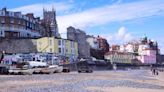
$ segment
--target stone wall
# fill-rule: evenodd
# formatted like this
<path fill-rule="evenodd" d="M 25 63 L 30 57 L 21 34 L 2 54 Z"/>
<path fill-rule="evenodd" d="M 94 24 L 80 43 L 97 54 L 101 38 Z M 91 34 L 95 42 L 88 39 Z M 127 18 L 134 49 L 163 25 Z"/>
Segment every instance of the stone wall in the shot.
<path fill-rule="evenodd" d="M 14 39 L 0 38 L 0 51 L 5 51 L 7 53 L 32 53 L 37 52 L 36 43 L 35 45 L 35 40 L 33 39 L 22 39 L 24 38 L 20 39 Z"/>

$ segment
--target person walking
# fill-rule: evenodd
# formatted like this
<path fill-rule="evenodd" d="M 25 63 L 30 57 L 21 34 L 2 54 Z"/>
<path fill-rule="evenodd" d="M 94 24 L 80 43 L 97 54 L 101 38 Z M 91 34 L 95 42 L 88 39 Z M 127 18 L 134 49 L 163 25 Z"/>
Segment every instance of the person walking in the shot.
<path fill-rule="evenodd" d="M 5 51 L 1 51 L 3 52 L 0 52 L 0 62 L 1 64 L 4 58 Z"/>
<path fill-rule="evenodd" d="M 152 72 L 152 74 L 155 75 L 156 73 L 156 71 L 153 67 Z"/>

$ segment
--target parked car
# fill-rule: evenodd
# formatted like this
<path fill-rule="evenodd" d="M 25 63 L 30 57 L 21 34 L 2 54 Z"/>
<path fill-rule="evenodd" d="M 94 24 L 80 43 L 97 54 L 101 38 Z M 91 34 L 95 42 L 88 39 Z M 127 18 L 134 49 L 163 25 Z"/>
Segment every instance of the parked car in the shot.
<path fill-rule="evenodd" d="M 66 73 L 70 72 L 70 71 L 69 67 L 63 67 L 63 71 L 62 72 Z"/>
<path fill-rule="evenodd" d="M 81 67 L 78 69 L 78 73 L 92 73 L 93 71 L 91 68 L 87 67 Z"/>
<path fill-rule="evenodd" d="M 0 74 L 8 74 L 9 66 L 1 64 L 0 65 Z"/>
<path fill-rule="evenodd" d="M 82 59 L 84 60 L 78 62 L 77 64 L 77 68 L 79 73 L 92 73 L 93 71 L 91 67 L 90 67 L 88 63 L 90 61 L 86 59 Z"/>

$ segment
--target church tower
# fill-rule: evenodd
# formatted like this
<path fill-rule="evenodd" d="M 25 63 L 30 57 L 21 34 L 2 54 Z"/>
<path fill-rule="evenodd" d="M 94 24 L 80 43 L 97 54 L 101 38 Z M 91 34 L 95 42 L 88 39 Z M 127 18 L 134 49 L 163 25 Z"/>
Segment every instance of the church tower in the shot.
<path fill-rule="evenodd" d="M 45 29 L 50 29 L 46 31 L 50 33 L 49 34 L 48 36 L 60 37 L 60 35 L 58 31 L 58 25 L 56 19 L 56 10 L 55 12 L 54 8 L 52 8 L 52 11 L 48 11 L 44 9 L 43 10 L 43 19 L 45 24 L 49 26 L 46 27 L 50 27 Z"/>

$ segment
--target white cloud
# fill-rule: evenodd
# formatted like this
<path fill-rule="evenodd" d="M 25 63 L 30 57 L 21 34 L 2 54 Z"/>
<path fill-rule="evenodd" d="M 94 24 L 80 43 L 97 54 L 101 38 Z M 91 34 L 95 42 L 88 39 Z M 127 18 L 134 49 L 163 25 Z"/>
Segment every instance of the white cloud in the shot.
<path fill-rule="evenodd" d="M 68 10 L 72 9 L 73 5 L 72 7 L 72 4 L 70 4 L 63 2 L 57 2 L 59 3 L 52 2 L 48 2 L 43 4 L 42 3 L 34 4 L 25 6 L 19 7 L 12 9 L 9 10 L 14 11 L 20 11 L 25 14 L 28 13 L 34 13 L 36 17 L 37 16 L 40 16 L 41 17 L 43 13 L 43 8 L 47 9 L 45 10 L 50 10 L 54 7 L 57 11 L 61 12 L 70 11 Z"/>
<path fill-rule="evenodd" d="M 159 0 L 143 0 L 145 1 L 141 1 L 130 3 L 119 4 L 113 5 L 108 5 L 101 7 L 90 9 L 85 11 L 67 15 L 62 16 L 58 16 L 57 18 L 59 26 L 59 29 L 61 33 L 66 32 L 66 28 L 69 26 L 74 26 L 82 29 L 84 28 L 91 27 L 99 25 L 102 25 L 107 23 L 121 21 L 132 20 L 145 17 L 149 17 L 155 15 L 164 15 L 164 2 Z"/>
<path fill-rule="evenodd" d="M 70 11 L 76 9 L 74 10 L 81 8 L 79 7 L 75 7 L 75 3 L 57 2 L 59 3 L 50 2 L 42 4 L 36 4 L 20 7 L 13 9 L 11 9 L 9 10 L 20 11 L 24 13 L 28 13 L 31 12 L 35 14 L 35 16 L 42 16 L 42 8 L 43 6 L 48 9 L 51 9 L 53 5 L 55 8 L 56 6 L 56 10 L 62 12 L 67 12 L 67 15 L 59 16 L 57 16 L 57 19 L 59 27 L 59 32 L 62 33 L 66 33 L 66 28 L 69 26 L 74 26 L 77 28 L 85 29 L 85 28 L 103 25 L 109 23 L 114 22 L 118 22 L 122 21 L 140 19 L 140 18 L 149 17 L 155 15 L 164 15 L 164 1 L 160 0 L 144 0 L 142 1 L 138 1 L 130 3 L 122 3 L 110 5 L 106 5 L 101 7 L 94 8 L 80 12 L 79 11 L 75 13 L 69 14 Z M 118 31 L 118 32 L 111 34 L 105 34 L 101 36 L 106 37 L 110 44 L 111 43 L 115 43 L 126 42 L 129 40 L 133 39 L 133 36 L 129 33 L 125 27 L 121 27 Z M 164 51 L 164 43 L 159 42 L 161 50 L 163 53 Z M 62 34 L 63 37 L 67 35 L 63 34 Z M 69 0 L 71 1 L 73 0 Z"/>
<path fill-rule="evenodd" d="M 67 15 L 59 16 L 57 16 L 58 26 L 59 24 L 59 29 L 60 33 L 65 33 L 68 26 L 74 26 L 82 29 L 99 25 L 101 25 L 112 22 L 121 21 L 132 20 L 140 18 L 147 17 L 155 15 L 159 15 L 164 14 L 164 1 L 160 0 L 145 0 L 141 1 L 138 1 L 130 3 L 121 3 L 112 5 L 108 5 L 100 7 L 94 8 L 80 12 L 79 12 L 71 14 L 68 13 L 72 10 L 76 10 L 81 7 L 74 7 L 76 6 L 75 3 L 72 4 L 64 2 L 60 2 L 56 3 L 52 2 L 34 4 L 16 8 L 14 9 L 9 9 L 15 11 L 20 11 L 24 13 L 28 13 L 31 12 L 35 14 L 35 16 L 42 16 L 43 9 L 41 8 L 45 7 L 45 8 L 50 10 L 52 7 L 53 6 L 57 9 L 55 10 L 65 13 L 67 13 Z M 71 3 L 74 0 L 70 0 Z M 118 0 L 119 3 L 122 0 Z"/>
<path fill-rule="evenodd" d="M 131 40 L 133 40 L 134 37 L 133 37 L 131 33 L 127 31 L 127 29 L 123 26 L 121 27 L 120 27 L 118 31 L 116 33 L 108 34 L 101 34 L 101 36 L 106 38 L 110 44 L 119 44 L 127 42 Z"/>

